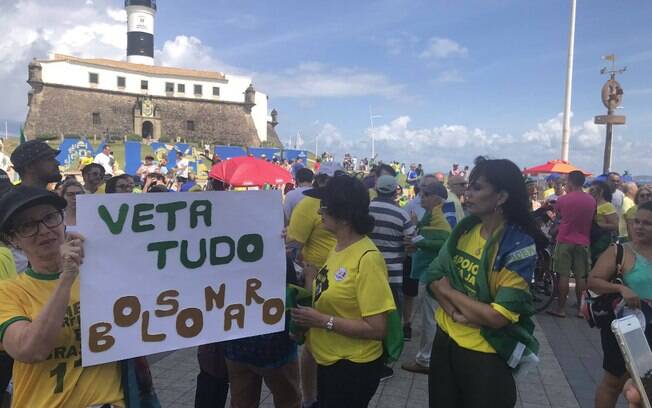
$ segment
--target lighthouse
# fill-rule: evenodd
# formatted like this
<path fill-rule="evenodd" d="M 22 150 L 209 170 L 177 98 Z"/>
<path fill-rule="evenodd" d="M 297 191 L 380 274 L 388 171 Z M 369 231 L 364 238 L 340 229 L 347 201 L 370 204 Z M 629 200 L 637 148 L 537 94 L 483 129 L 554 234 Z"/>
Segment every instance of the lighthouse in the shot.
<path fill-rule="evenodd" d="M 125 0 L 125 6 L 128 18 L 128 27 L 127 62 L 148 65 L 154 65 L 154 19 L 156 11 L 156 0 Z"/>

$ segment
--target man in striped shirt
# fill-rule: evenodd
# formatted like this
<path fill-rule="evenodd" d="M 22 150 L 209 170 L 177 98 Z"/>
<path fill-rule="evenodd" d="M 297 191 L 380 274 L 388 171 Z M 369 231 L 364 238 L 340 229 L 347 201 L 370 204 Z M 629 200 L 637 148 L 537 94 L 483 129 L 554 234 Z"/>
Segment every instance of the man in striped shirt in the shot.
<path fill-rule="evenodd" d="M 384 257 L 387 267 L 390 285 L 398 311 L 402 312 L 403 300 L 402 286 L 403 278 L 403 263 L 406 257 L 405 244 L 415 233 L 415 227 L 406 211 L 396 204 L 397 183 L 396 178 L 388 175 L 384 175 L 378 178 L 376 185 L 377 197 L 370 203 L 369 212 L 375 219 L 375 225 L 370 237 Z"/>

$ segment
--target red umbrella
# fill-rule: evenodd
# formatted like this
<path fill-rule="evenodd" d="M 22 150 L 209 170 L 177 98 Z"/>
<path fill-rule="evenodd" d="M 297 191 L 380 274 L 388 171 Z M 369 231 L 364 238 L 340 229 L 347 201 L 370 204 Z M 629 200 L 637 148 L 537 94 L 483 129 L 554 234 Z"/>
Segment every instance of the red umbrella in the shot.
<path fill-rule="evenodd" d="M 524 174 L 537 175 L 543 173 L 552 173 L 567 174 L 573 171 L 577 170 L 582 171 L 586 175 L 590 177 L 591 173 L 584 172 L 584 171 L 572 165 L 565 161 L 559 160 L 552 160 L 544 164 L 525 169 L 523 172 Z"/>
<path fill-rule="evenodd" d="M 261 187 L 266 184 L 273 185 L 280 185 L 293 182 L 292 174 L 278 165 L 253 157 L 235 157 L 221 162 L 213 166 L 209 173 L 209 177 L 218 180 L 235 187 L 249 187 L 256 186 Z"/>

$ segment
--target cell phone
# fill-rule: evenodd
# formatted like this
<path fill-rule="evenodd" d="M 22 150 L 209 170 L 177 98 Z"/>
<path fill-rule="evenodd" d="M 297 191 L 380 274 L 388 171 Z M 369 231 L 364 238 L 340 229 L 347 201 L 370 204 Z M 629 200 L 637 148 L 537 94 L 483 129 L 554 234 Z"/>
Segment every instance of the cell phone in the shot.
<path fill-rule="evenodd" d="M 628 316 L 614 320 L 611 325 L 612 330 L 618 342 L 631 377 L 640 393 L 643 407 L 648 408 L 652 408 L 648 395 L 652 395 L 652 352 L 646 338 L 639 319 L 634 315 Z"/>

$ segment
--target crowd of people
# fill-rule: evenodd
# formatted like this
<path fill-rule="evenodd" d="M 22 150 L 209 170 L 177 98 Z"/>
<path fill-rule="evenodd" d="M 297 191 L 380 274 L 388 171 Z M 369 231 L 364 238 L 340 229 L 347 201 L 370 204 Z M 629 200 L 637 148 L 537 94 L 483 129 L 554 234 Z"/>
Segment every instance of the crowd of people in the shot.
<path fill-rule="evenodd" d="M 224 407 L 230 391 L 232 407 L 258 407 L 263 382 L 268 386 L 277 407 L 366 407 L 382 381 L 393 377 L 391 339 L 412 340 L 414 319 L 419 317 L 420 342 L 416 353 L 400 366 L 403 370 L 428 376 L 428 398 L 431 407 L 514 407 L 517 397 L 514 375 L 538 363 L 538 343 L 534 335 L 534 303 L 530 290 L 540 250 L 553 252 L 553 270 L 559 275 L 559 294 L 548 314 L 565 319 L 570 282 L 575 282 L 577 313 L 581 317 L 582 293 L 587 288 L 598 294 L 619 293 L 630 313 L 641 313 L 648 322 L 652 289 L 652 188 L 622 181 L 619 174 L 612 173 L 588 182 L 582 172 L 550 176 L 545 189 L 529 178 L 510 160 L 478 157 L 472 169 L 454 164 L 448 173 L 425 173 L 423 166 L 375 163 L 369 173 L 346 172 L 347 166 L 334 166 L 332 157 L 323 156 L 311 167 L 302 158 L 280 164 L 293 174 L 294 184 L 283 187 L 288 286 L 303 291 L 304 297 L 288 307 L 286 331 L 198 347 L 199 368 L 195 407 Z M 76 233 L 76 197 L 81 194 L 146 193 L 225 190 L 224 180 L 209 179 L 205 186 L 194 178 L 187 159 L 179 151 L 174 169 L 148 155 L 134 175 L 116 174 L 110 145 L 81 169 L 81 181 L 75 175 L 63 178 L 56 158 L 59 152 L 42 141 L 28 141 L 14 150 L 10 162 L 22 181 L 16 186 L 0 172 L 0 324 L 0 390 L 10 389 L 13 407 L 159 407 L 146 358 L 138 358 L 90 367 L 81 366 L 79 272 L 84 256 L 84 237 Z M 637 390 L 629 383 L 622 355 L 610 329 L 601 329 L 605 375 L 596 393 L 596 407 L 613 407 L 625 387 L 631 402 L 638 401 Z M 613 282 L 616 274 L 623 274 L 622 284 Z"/>

